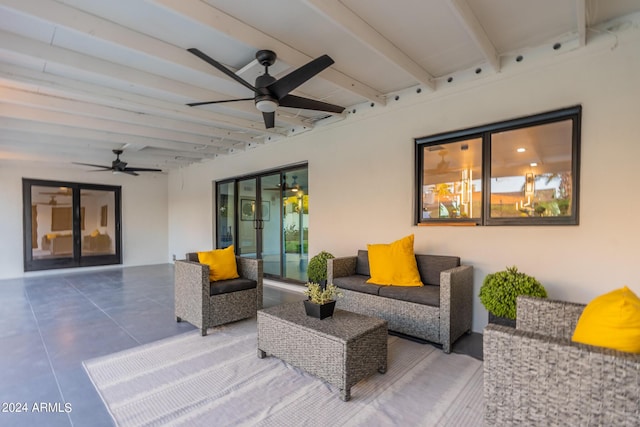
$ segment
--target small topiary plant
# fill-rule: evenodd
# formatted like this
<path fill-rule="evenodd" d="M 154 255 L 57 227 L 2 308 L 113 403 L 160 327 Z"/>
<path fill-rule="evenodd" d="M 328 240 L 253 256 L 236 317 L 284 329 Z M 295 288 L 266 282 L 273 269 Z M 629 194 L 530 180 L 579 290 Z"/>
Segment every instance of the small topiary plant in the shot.
<path fill-rule="evenodd" d="M 517 296 L 522 295 L 545 298 L 547 297 L 547 292 L 541 283 L 533 277 L 518 271 L 516 266 L 512 266 L 503 271 L 490 274 L 486 276 L 481 287 L 479 295 L 480 300 L 484 307 L 491 313 L 496 316 L 516 320 L 516 300 Z"/>
<path fill-rule="evenodd" d="M 312 302 L 316 304 L 325 304 L 338 298 L 343 296 L 343 294 L 334 284 L 329 284 L 323 289 L 319 284 L 310 282 L 311 283 L 307 283 L 307 290 L 304 291 L 304 294 L 309 297 L 307 298 Z"/>
<path fill-rule="evenodd" d="M 325 251 L 321 251 L 320 253 L 310 259 L 307 268 L 307 273 L 309 281 L 313 283 L 318 283 L 318 284 L 327 279 L 327 260 L 335 258 L 333 255 Z"/>

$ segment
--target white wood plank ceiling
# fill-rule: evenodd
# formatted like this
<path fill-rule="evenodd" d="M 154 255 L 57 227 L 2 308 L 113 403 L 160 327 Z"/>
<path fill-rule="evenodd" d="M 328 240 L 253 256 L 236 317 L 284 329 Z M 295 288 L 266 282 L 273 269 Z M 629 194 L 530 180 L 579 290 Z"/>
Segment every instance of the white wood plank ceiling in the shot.
<path fill-rule="evenodd" d="M 314 127 L 347 119 L 355 107 L 363 104 L 383 107 L 408 89 L 428 96 L 470 74 L 477 80 L 501 72 L 507 60 L 558 43 L 583 49 L 594 36 L 640 14 L 639 0 L 403 0 L 399 2 L 375 0 L 0 0 L 0 163 L 25 161 L 88 169 L 71 162 L 110 164 L 114 149 L 124 149 L 123 159 L 134 166 L 170 169 L 263 146 L 275 140 L 313 131 Z M 347 107 L 343 114 L 277 107 L 275 127 L 267 130 L 252 100 L 189 108 L 188 102 L 254 97 L 251 91 L 187 51 L 190 47 L 199 49 L 252 83 L 264 70 L 254 59 L 259 49 L 273 49 L 279 58 L 270 71 L 277 79 L 324 53 L 330 55 L 336 63 L 297 88 L 293 94 Z"/>

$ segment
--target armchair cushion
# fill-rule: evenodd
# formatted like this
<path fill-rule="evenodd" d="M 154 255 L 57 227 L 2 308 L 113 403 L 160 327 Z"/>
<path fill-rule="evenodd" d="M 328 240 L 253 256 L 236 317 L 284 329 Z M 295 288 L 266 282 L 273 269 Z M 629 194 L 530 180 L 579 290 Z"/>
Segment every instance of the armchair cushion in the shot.
<path fill-rule="evenodd" d="M 227 293 L 241 291 L 256 288 L 257 284 L 258 283 L 254 280 L 243 278 L 236 278 L 232 279 L 222 280 L 210 282 L 210 296 L 219 295 Z"/>
<path fill-rule="evenodd" d="M 211 282 L 239 278 L 233 244 L 225 249 L 219 249 L 206 252 L 198 252 L 198 261 L 209 266 L 209 278 Z"/>
<path fill-rule="evenodd" d="M 622 288 L 597 297 L 586 306 L 578 321 L 572 339 L 576 342 L 633 353 L 640 353 L 640 299 L 626 286 Z"/>

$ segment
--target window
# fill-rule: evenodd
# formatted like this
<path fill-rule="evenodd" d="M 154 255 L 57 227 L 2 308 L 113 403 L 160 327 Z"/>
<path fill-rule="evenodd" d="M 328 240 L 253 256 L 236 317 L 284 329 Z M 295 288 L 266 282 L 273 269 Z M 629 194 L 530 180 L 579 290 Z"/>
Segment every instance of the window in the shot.
<path fill-rule="evenodd" d="M 578 225 L 578 185 L 581 106 L 570 108 L 475 128 L 416 139 L 416 224 L 523 225 Z"/>

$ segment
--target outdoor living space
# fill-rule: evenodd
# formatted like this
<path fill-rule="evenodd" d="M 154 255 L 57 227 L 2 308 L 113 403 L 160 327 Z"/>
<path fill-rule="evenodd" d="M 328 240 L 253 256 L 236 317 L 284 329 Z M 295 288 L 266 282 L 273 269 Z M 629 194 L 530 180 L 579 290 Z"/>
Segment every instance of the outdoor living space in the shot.
<path fill-rule="evenodd" d="M 0 426 L 210 425 L 221 418 L 231 425 L 313 425 L 311 409 L 321 411 L 322 425 L 447 425 L 451 426 L 500 425 L 636 425 L 640 415 L 639 354 L 572 339 L 586 305 L 607 294 L 640 295 L 638 164 L 640 157 L 640 0 L 463 0 L 390 2 L 355 0 L 189 0 L 0 0 L 0 368 Z M 196 253 L 227 249 L 239 263 L 257 262 L 241 303 L 243 319 L 210 326 L 213 298 L 223 293 Z M 544 287 L 546 298 L 526 299 L 511 317 L 517 327 L 496 325 L 481 293 L 485 279 L 499 272 L 518 270 Z M 332 256 L 330 277 L 345 285 L 335 309 L 357 314 L 360 329 L 348 331 L 347 315 L 300 321 L 312 257 L 325 252 Z M 372 273 L 371 248 L 390 248 L 410 237 L 407 253 L 418 269 L 406 283 Z M 280 333 L 267 336 L 267 350 L 259 349 L 258 311 L 286 303 L 301 303 L 267 325 L 291 335 L 282 343 Z M 175 286 L 181 262 L 195 270 L 185 288 Z M 375 353 L 357 347 L 380 331 L 386 321 L 387 342 L 375 336 Z M 189 289 L 194 297 L 177 304 L 176 289 Z M 375 251 L 386 267 L 407 266 Z M 367 370 L 352 376 L 354 354 Z M 327 346 L 310 357 L 314 342 Z M 502 296 L 493 298 L 496 306 L 507 305 Z M 325 380 L 325 364 L 335 377 Z"/>
<path fill-rule="evenodd" d="M 194 331 L 195 327 L 186 322 L 176 323 L 174 313 L 173 264 L 162 264 L 136 267 L 118 267 L 94 271 L 80 271 L 40 275 L 36 277 L 0 280 L 0 296 L 5 303 L 0 315 L 2 351 L 0 365 L 3 375 L 0 392 L 4 404 L 12 404 L 13 412 L 3 411 L 0 415 L 0 424 L 5 425 L 30 427 L 35 425 L 58 426 L 112 426 L 113 420 L 82 366 L 82 362 Z M 301 302 L 305 297 L 301 292 L 268 285 L 264 289 L 264 307 L 271 307 L 290 302 Z M 481 334 L 474 334 L 458 342 L 453 351 L 477 358 L 482 356 Z M 416 344 L 424 354 L 440 350 L 428 344 Z M 33 411 L 33 405 L 48 404 L 42 411 Z M 257 360 L 254 340 L 254 349 L 250 355 Z M 416 379 L 417 385 L 427 379 Z M 25 403 L 28 409 L 19 413 Z"/>

